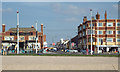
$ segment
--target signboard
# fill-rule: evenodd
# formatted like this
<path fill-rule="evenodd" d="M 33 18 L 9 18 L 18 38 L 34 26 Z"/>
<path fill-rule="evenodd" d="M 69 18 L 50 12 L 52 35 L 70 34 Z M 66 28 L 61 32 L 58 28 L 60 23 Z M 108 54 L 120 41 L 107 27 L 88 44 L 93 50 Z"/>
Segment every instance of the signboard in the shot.
<path fill-rule="evenodd" d="M 33 33 L 32 32 L 24 33 L 26 32 L 22 32 L 18 34 L 21 35 L 25 35 L 23 36 L 28 35 L 33 35 Z M 13 36 L 17 35 L 17 33 L 10 32 L 12 33 L 9 34 Z"/>
<path fill-rule="evenodd" d="M 74 46 L 74 43 L 72 43 L 72 46 Z"/>
<path fill-rule="evenodd" d="M 52 43 L 53 46 L 55 46 L 55 43 Z"/>

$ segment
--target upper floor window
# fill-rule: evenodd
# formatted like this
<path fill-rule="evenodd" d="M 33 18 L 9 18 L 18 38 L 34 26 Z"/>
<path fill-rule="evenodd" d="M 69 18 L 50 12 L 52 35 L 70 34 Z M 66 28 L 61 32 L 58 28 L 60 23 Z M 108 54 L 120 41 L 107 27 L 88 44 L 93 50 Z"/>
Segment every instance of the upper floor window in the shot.
<path fill-rule="evenodd" d="M 82 30 L 81 26 L 80 29 L 81 30 Z"/>
<path fill-rule="evenodd" d="M 87 28 L 85 27 L 87 26 L 83 25 L 83 29 Z"/>
<path fill-rule="evenodd" d="M 14 36 L 10 37 L 12 36 L 5 36 L 5 40 L 14 40 Z"/>
<path fill-rule="evenodd" d="M 98 27 L 102 27 L 103 25 L 103 23 L 98 23 L 97 25 Z"/>
<path fill-rule="evenodd" d="M 120 23 L 117 23 L 117 26 L 120 26 Z"/>
<path fill-rule="evenodd" d="M 103 31 L 97 31 L 97 34 L 103 34 Z"/>
<path fill-rule="evenodd" d="M 113 34 L 113 31 L 106 31 L 106 34 Z"/>
<path fill-rule="evenodd" d="M 30 35 L 29 40 L 35 40 L 37 38 L 35 36 L 31 36 Z"/>
<path fill-rule="evenodd" d="M 86 39 L 83 39 L 83 44 L 86 44 Z"/>
<path fill-rule="evenodd" d="M 83 36 L 85 36 L 85 31 L 83 31 Z"/>
<path fill-rule="evenodd" d="M 120 29 L 118 32 L 117 30 L 117 34 L 120 34 Z"/>
<path fill-rule="evenodd" d="M 108 28 L 109 26 L 113 26 L 113 23 L 107 23 Z"/>
<path fill-rule="evenodd" d="M 106 42 L 113 42 L 113 38 L 107 38 Z"/>
<path fill-rule="evenodd" d="M 92 34 L 90 33 L 95 34 L 95 30 L 92 30 L 92 33 L 91 30 L 88 30 L 88 34 Z"/>
<path fill-rule="evenodd" d="M 95 24 L 93 22 L 92 26 L 93 28 Z M 91 23 L 90 22 L 89 27 L 91 27 Z"/>
<path fill-rule="evenodd" d="M 120 38 L 117 38 L 117 42 L 120 42 Z"/>

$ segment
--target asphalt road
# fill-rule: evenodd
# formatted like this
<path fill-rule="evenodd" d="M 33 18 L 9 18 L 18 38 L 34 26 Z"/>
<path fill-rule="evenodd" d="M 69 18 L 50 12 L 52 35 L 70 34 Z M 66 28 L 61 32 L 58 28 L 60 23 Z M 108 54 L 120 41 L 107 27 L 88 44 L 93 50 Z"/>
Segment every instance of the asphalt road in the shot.
<path fill-rule="evenodd" d="M 3 56 L 2 59 L 2 69 L 5 70 L 118 70 L 118 58 L 116 57 L 88 57 L 72 56 Z"/>

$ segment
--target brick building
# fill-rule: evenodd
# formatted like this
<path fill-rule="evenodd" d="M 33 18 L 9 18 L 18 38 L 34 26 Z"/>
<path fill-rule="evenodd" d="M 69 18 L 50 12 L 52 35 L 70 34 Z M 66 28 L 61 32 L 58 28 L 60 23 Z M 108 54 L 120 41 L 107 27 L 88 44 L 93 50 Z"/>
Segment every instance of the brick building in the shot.
<path fill-rule="evenodd" d="M 105 10 L 104 19 L 100 19 L 100 15 L 97 11 L 96 18 L 96 20 L 93 16 L 92 19 L 92 40 L 93 38 L 92 46 L 93 48 L 91 49 L 95 52 L 98 52 L 98 48 L 99 46 L 99 51 L 110 52 L 119 50 L 117 49 L 120 48 L 120 19 L 107 19 L 107 13 Z M 79 48 L 84 49 L 88 48 L 90 51 L 91 47 L 91 20 L 87 20 L 87 18 L 88 17 L 84 16 L 83 21 L 83 23 L 78 26 L 78 46 Z"/>
<path fill-rule="evenodd" d="M 20 50 L 24 50 L 22 49 L 27 50 L 25 49 L 30 50 L 35 50 L 36 40 L 36 29 L 32 26 L 33 27 L 23 28 L 19 28 L 19 46 Z M 11 28 L 7 31 L 5 31 L 5 24 L 3 24 L 2 27 L 2 45 L 5 49 L 7 47 L 15 50 L 17 43 L 17 28 Z M 43 42 L 46 41 L 46 35 L 43 35 L 43 24 L 41 24 L 41 32 L 37 32 L 38 41 L 37 42 L 37 46 L 38 50 L 42 48 L 43 48 Z"/>

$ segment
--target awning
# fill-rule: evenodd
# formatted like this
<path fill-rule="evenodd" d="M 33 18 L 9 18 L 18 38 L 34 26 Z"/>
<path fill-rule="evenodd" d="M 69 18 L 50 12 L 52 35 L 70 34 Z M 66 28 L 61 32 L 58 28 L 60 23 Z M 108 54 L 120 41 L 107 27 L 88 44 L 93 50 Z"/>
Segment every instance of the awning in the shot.
<path fill-rule="evenodd" d="M 120 47 L 120 45 L 99 45 L 99 47 Z M 95 46 L 98 47 L 98 45 Z"/>

